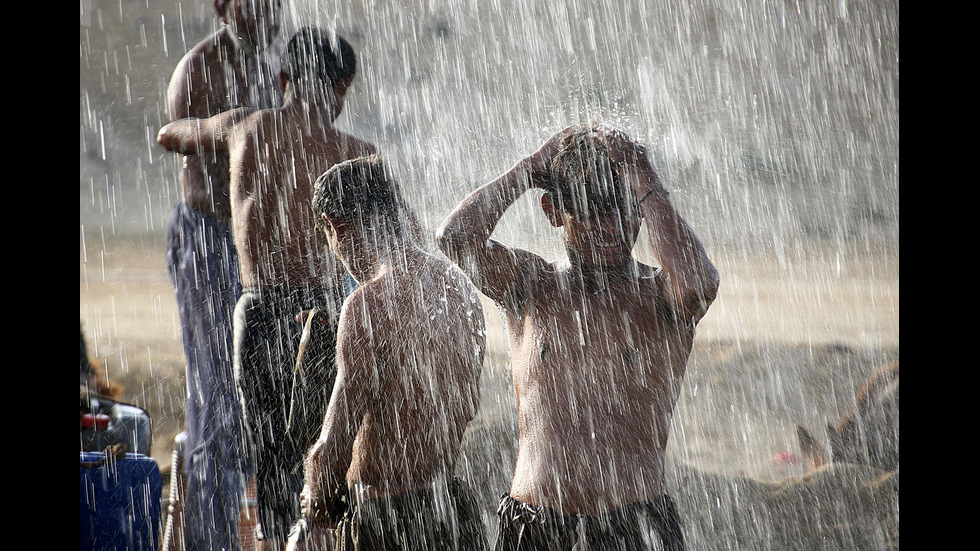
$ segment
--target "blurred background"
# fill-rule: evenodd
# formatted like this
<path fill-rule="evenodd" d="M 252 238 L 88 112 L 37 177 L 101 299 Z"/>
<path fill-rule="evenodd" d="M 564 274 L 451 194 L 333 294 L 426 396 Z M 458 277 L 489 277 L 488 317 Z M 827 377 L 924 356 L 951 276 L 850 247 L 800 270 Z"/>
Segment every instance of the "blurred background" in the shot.
<path fill-rule="evenodd" d="M 430 232 L 467 193 L 503 172 L 555 132 L 571 124 L 596 120 L 626 131 L 647 146 L 677 208 L 696 231 L 722 274 L 721 294 L 701 325 L 671 440 L 671 452 L 681 464 L 768 481 L 799 472 L 772 464 L 772 452 L 795 446 L 794 422 L 821 427 L 850 405 L 857 385 L 876 365 L 897 357 L 899 328 L 899 2 L 694 0 L 689 2 L 649 0 L 547 2 L 532 0 L 284 0 L 287 34 L 309 23 L 341 32 L 358 51 L 359 71 L 337 126 L 377 144 L 388 157 L 409 199 Z M 213 5 L 209 0 L 80 0 L 80 315 L 91 352 L 126 389 L 128 400 L 148 409 L 155 422 L 154 454 L 164 464 L 183 417 L 183 364 L 175 301 L 165 270 L 164 239 L 167 216 L 179 199 L 176 157 L 155 144 L 156 131 L 166 122 L 166 86 L 183 53 L 218 27 Z M 529 195 L 506 215 L 497 238 L 557 259 L 559 240 Z M 491 349 L 483 395 L 486 419 L 507 419 L 512 406 L 499 315 L 487 304 Z M 487 478 L 509 476 L 506 450 Z M 636 255 L 656 264 L 640 245 Z"/>

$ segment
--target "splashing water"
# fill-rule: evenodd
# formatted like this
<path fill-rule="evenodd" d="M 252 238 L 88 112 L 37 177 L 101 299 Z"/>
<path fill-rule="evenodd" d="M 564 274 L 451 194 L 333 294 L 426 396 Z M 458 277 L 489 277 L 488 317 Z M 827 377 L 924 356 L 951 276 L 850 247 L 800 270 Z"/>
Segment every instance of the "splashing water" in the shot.
<path fill-rule="evenodd" d="M 694 228 L 721 273 L 721 294 L 701 324 L 671 429 L 669 488 L 678 498 L 691 548 L 780 548 L 778 542 L 806 540 L 821 504 L 842 511 L 827 523 L 842 525 L 850 514 L 861 529 L 831 528 L 821 534 L 830 548 L 897 548 L 897 505 L 886 518 L 819 492 L 812 503 L 791 499 L 786 481 L 814 475 L 798 457 L 795 424 L 823 428 L 845 412 L 866 375 L 898 355 L 899 104 L 898 3 L 697 1 L 551 2 L 516 0 L 474 2 L 294 0 L 284 2 L 286 33 L 312 23 L 340 32 L 357 50 L 359 69 L 337 126 L 380 147 L 430 234 L 466 194 L 504 171 L 566 125 L 596 120 L 623 130 L 646 145 L 677 209 Z M 122 381 L 132 401 L 150 410 L 157 428 L 153 454 L 166 463 L 173 434 L 182 424 L 184 383 L 179 324 L 161 245 L 169 211 L 180 199 L 177 157 L 156 145 L 156 131 L 167 122 L 166 87 L 178 59 L 218 25 L 210 1 L 149 0 L 134 6 L 107 0 L 80 1 L 80 311 L 94 354 L 104 361 L 109 376 Z M 504 330 L 493 305 L 486 303 L 488 349 L 479 416 L 471 428 L 459 469 L 483 489 L 489 510 L 512 475 L 516 426 Z M 562 257 L 559 237 L 529 194 L 506 213 L 495 238 L 553 260 Z M 839 469 L 820 480 L 842 493 L 858 492 Z M 635 255 L 656 265 L 642 238 Z"/>

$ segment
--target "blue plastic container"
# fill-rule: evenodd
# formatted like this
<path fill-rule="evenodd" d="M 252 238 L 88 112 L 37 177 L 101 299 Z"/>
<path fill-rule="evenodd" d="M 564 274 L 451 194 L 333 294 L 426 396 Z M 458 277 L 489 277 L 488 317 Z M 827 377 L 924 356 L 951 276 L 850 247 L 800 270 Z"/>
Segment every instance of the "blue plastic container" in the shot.
<path fill-rule="evenodd" d="M 128 453 L 117 461 L 111 458 L 107 461 L 104 452 L 81 452 L 80 469 L 80 550 L 123 550 L 156 551 L 158 544 L 162 487 L 162 480 L 158 465 L 154 459 L 140 454 Z"/>

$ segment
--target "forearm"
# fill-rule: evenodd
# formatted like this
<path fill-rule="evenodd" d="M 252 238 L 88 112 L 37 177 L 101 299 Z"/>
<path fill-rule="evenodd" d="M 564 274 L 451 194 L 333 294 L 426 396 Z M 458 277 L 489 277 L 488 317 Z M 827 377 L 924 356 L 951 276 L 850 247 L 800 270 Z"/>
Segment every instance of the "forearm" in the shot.
<path fill-rule="evenodd" d="M 326 411 L 319 439 L 307 455 L 304 472 L 305 486 L 311 504 L 329 512 L 334 501 L 346 495 L 347 485 L 346 477 L 352 461 L 353 448 L 371 395 L 369 388 L 373 377 L 360 371 L 360 367 L 369 363 L 367 347 L 360 337 L 364 331 L 360 316 L 341 318 L 338 325 L 337 360 L 337 373 L 330 402 Z M 355 293 L 349 299 L 348 307 L 355 308 L 363 293 Z"/>
<path fill-rule="evenodd" d="M 249 112 L 244 108 L 239 108 L 208 118 L 196 118 L 192 117 L 180 119 L 170 123 L 161 128 L 157 137 L 157 142 L 167 150 L 187 155 L 225 151 L 229 149 L 230 136 L 235 124 L 246 118 Z"/>
<path fill-rule="evenodd" d="M 476 190 L 466 197 L 437 230 L 436 237 L 439 247 L 453 259 L 469 251 L 486 246 L 489 239 L 506 210 L 522 195 L 533 186 L 531 158 L 525 158 L 500 177 Z"/>
<path fill-rule="evenodd" d="M 624 134 L 617 132 L 610 132 L 604 137 L 614 162 L 619 166 L 620 173 L 629 183 L 638 201 L 638 206 L 644 219 L 654 252 L 668 278 L 675 305 L 688 307 L 700 317 L 716 296 L 718 287 L 718 274 L 693 230 L 683 219 L 671 203 L 668 191 L 663 187 L 646 148 Z"/>
<path fill-rule="evenodd" d="M 653 188 L 646 193 L 640 206 L 646 221 L 651 244 L 664 272 L 666 273 L 676 300 L 691 307 L 702 314 L 716 297 L 719 283 L 718 272 L 708 257 L 700 241 L 692 229 L 674 208 L 666 191 Z"/>
<path fill-rule="evenodd" d="M 352 451 L 359 424 L 349 423 L 350 415 L 340 401 L 333 399 L 328 407 L 320 437 L 307 454 L 304 465 L 304 496 L 310 517 L 329 516 L 343 506 L 343 502 L 348 492 L 346 476 L 352 461 Z"/>
<path fill-rule="evenodd" d="M 350 450 L 344 453 L 331 447 L 328 443 L 321 440 L 311 448 L 304 466 L 304 487 L 301 494 L 301 503 L 302 517 L 311 523 L 332 525 L 339 521 L 348 508 L 351 502 L 345 474 L 350 464 Z M 344 457 L 348 458 L 346 462 L 336 460 Z"/>

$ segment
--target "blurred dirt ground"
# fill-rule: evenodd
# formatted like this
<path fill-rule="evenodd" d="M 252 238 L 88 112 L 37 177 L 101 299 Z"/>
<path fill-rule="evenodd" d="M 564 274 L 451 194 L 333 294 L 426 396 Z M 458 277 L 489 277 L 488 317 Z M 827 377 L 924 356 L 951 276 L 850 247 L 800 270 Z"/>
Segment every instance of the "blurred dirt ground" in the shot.
<path fill-rule="evenodd" d="M 669 450 L 669 486 L 679 499 L 690 541 L 712 548 L 720 544 L 743 549 L 767 548 L 784 537 L 787 542 L 830 541 L 824 548 L 897 548 L 898 473 L 881 481 L 884 473 L 869 472 L 856 479 L 853 470 L 827 469 L 814 473 L 806 464 L 773 459 L 781 453 L 798 454 L 794 425 L 800 423 L 818 431 L 848 408 L 859 384 L 874 368 L 898 357 L 898 246 L 843 250 L 817 244 L 793 256 L 714 255 L 722 277 L 721 294 L 701 325 L 675 415 Z M 154 433 L 152 453 L 163 471 L 167 496 L 173 437 L 182 430 L 185 387 L 184 366 L 176 304 L 166 269 L 163 238 L 83 236 L 80 251 L 80 316 L 90 355 L 102 364 L 109 379 L 123 387 L 123 400 L 145 408 L 152 418 Z M 507 489 L 514 460 L 517 426 L 502 325 L 494 307 L 487 302 L 489 350 L 481 398 L 481 411 L 468 432 L 459 469 L 483 495 L 486 526 L 491 531 L 497 497 Z M 842 485 L 856 487 L 839 503 Z"/>

